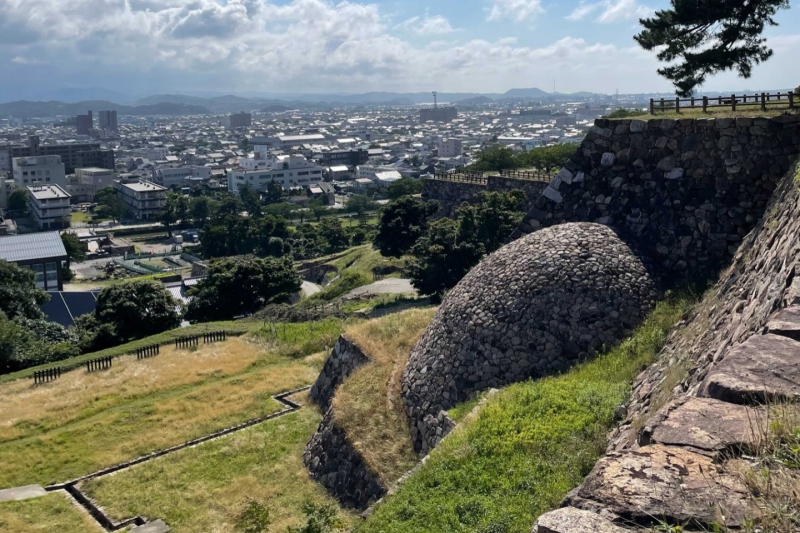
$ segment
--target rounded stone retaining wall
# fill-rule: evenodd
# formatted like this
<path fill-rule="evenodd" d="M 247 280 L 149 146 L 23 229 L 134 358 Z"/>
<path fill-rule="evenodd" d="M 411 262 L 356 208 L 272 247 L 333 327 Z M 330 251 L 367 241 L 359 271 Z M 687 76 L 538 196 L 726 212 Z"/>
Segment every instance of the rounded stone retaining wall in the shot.
<path fill-rule="evenodd" d="M 402 396 L 416 452 L 428 453 L 454 426 L 445 412 L 478 391 L 563 371 L 580 361 L 593 356 L 604 346 L 611 346 L 623 340 L 654 306 L 657 292 L 653 281 L 642 263 L 626 244 L 609 228 L 600 224 L 581 223 L 560 225 L 540 231 L 507 245 L 485 259 L 450 292 L 413 350 L 402 378 Z"/>
<path fill-rule="evenodd" d="M 346 377 L 356 369 L 369 361 L 368 357 L 351 341 L 342 334 L 337 341 L 320 374 L 309 392 L 309 398 L 314 404 L 318 405 L 324 414 L 329 408 L 336 389 Z"/>

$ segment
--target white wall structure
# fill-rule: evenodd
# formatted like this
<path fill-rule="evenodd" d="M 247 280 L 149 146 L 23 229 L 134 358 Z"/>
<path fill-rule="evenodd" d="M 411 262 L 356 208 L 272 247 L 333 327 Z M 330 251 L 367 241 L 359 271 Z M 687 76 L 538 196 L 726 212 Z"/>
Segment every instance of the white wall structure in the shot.
<path fill-rule="evenodd" d="M 57 185 L 65 190 L 67 185 L 66 181 L 65 168 L 60 156 L 48 155 L 50 156 L 39 156 L 15 158 L 12 160 L 13 174 L 14 181 L 17 186 L 24 187 L 38 184 L 47 185 Z"/>
<path fill-rule="evenodd" d="M 439 157 L 456 157 L 462 155 L 463 151 L 463 146 L 461 141 L 457 139 L 448 139 L 440 142 L 438 146 L 438 153 Z"/>
<path fill-rule="evenodd" d="M 269 183 L 274 181 L 280 184 L 283 189 L 306 187 L 323 181 L 323 167 L 309 161 L 303 156 L 292 156 L 285 155 L 259 160 L 249 160 L 248 166 L 240 166 L 228 171 L 228 190 L 237 195 L 239 188 L 245 184 L 249 184 L 256 190 L 264 191 Z"/>
<path fill-rule="evenodd" d="M 39 229 L 58 229 L 64 227 L 68 227 L 71 214 L 70 205 L 70 196 L 65 189 L 57 185 L 27 186 L 29 201 L 29 211 L 36 224 Z"/>
<path fill-rule="evenodd" d="M 75 175 L 68 179 L 67 190 L 74 200 L 81 202 L 87 202 L 92 200 L 97 191 L 105 187 L 113 186 L 116 175 L 113 170 L 92 167 L 88 168 L 79 168 L 75 169 Z"/>
<path fill-rule="evenodd" d="M 211 169 L 207 167 L 194 165 L 192 166 L 168 166 L 160 167 L 154 170 L 153 181 L 169 189 L 174 186 L 183 187 L 186 182 L 186 178 L 198 178 L 206 180 L 211 179 Z"/>
<path fill-rule="evenodd" d="M 141 220 L 148 220 L 158 217 L 161 213 L 166 204 L 167 189 L 159 185 L 149 181 L 137 181 L 131 182 L 115 181 L 115 187 L 134 218 Z"/>

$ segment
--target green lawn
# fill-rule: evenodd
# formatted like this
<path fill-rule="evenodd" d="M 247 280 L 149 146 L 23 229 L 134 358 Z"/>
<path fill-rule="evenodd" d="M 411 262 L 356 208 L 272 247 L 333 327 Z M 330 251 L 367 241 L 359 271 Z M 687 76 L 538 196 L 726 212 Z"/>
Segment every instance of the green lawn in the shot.
<path fill-rule="evenodd" d="M 518 532 L 527 533 L 538 516 L 557 506 L 567 492 L 579 484 L 605 450 L 607 431 L 613 426 L 615 409 L 626 401 L 632 380 L 644 365 L 651 363 L 664 342 L 668 332 L 690 306 L 688 298 L 669 298 L 661 303 L 634 335 L 617 348 L 560 376 L 512 385 L 490 398 L 476 418 L 469 419 L 435 449 L 427 463 L 414 475 L 366 521 L 355 528 L 356 533 Z M 460 417 L 472 407 L 472 403 L 453 412 Z"/>
<path fill-rule="evenodd" d="M 52 532 L 56 531 L 60 533 L 103 533 L 104 529 L 99 526 L 84 512 L 69 500 L 65 494 L 53 493 L 39 498 L 17 502 L 6 502 L 0 503 L 0 531 L 11 533 L 33 533 Z"/>
<path fill-rule="evenodd" d="M 83 211 L 71 211 L 71 223 L 89 223 L 91 219 L 90 215 Z"/>
<path fill-rule="evenodd" d="M 302 507 L 305 502 L 334 503 L 321 486 L 310 479 L 302 463 L 302 455 L 305 445 L 322 418 L 314 408 L 307 408 L 222 439 L 209 442 L 133 468 L 115 475 L 91 481 L 84 486 L 85 491 L 116 519 L 137 515 L 164 518 L 174 533 L 208 531 L 234 531 L 233 522 L 248 498 L 254 498 L 268 507 L 273 522 L 268 531 L 283 532 L 289 526 L 299 526 L 302 520 Z M 355 520 L 342 512 L 342 517 L 347 521 Z"/>

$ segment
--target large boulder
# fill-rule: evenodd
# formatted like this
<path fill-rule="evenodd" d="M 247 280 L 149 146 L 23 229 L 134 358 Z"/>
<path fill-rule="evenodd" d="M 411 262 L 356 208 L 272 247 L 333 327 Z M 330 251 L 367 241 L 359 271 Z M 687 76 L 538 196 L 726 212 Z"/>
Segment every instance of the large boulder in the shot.
<path fill-rule="evenodd" d="M 543 229 L 507 245 L 485 259 L 452 290 L 413 350 L 402 378 L 402 395 L 416 451 L 426 453 L 453 427 L 444 411 L 469 398 L 474 392 L 527 379 L 561 372 L 624 339 L 654 306 L 657 293 L 654 283 L 641 261 L 609 227 L 588 223 L 571 223 Z"/>

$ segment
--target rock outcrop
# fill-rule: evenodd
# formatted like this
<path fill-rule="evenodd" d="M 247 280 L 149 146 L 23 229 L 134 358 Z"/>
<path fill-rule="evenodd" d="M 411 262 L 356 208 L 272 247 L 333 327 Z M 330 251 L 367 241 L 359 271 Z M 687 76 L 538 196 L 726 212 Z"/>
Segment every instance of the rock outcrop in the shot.
<path fill-rule="evenodd" d="M 656 297 L 655 286 L 643 264 L 629 248 L 606 226 L 585 223 L 563 225 L 543 230 L 503 247 L 480 263 L 449 294 L 412 352 L 402 379 L 402 396 L 416 450 L 426 454 L 453 427 L 445 411 L 479 391 L 566 370 L 575 363 L 593 356 L 604 346 L 611 346 L 625 338 L 653 307 Z"/>

